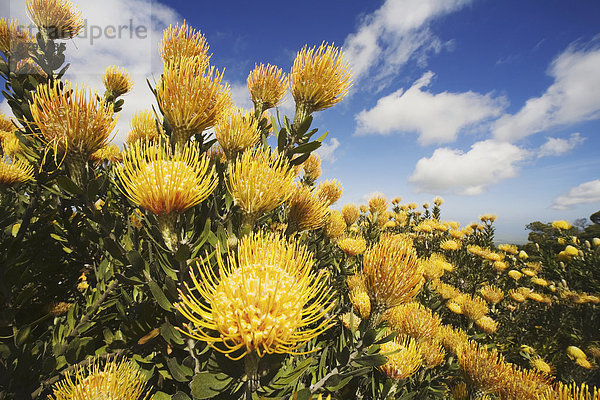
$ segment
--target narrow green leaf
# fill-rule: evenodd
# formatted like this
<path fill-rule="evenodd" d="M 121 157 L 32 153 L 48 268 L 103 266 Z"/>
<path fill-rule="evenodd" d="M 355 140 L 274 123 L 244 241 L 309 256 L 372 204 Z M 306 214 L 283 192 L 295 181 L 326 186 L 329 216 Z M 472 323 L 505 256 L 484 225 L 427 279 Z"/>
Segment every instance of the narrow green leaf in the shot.
<path fill-rule="evenodd" d="M 72 180 L 67 177 L 63 175 L 56 177 L 56 179 L 57 183 L 61 189 L 62 189 L 66 192 L 72 195 L 81 195 L 83 192 L 83 190 L 75 184 Z"/>
<path fill-rule="evenodd" d="M 160 286 L 154 281 L 150 281 L 148 284 L 152 294 L 160 307 L 167 311 L 171 311 L 173 306 L 169 300 L 168 300 Z"/>
<path fill-rule="evenodd" d="M 187 382 L 193 373 L 191 369 L 183 365 L 180 365 L 175 358 L 168 358 L 167 361 L 167 366 L 173 377 L 176 381 L 181 382 Z"/>
<path fill-rule="evenodd" d="M 225 374 L 219 373 L 216 374 L 208 371 L 203 371 L 195 375 L 190 385 L 191 393 L 194 398 L 198 400 L 207 399 L 214 397 L 224 391 L 230 384 L 233 379 Z"/>

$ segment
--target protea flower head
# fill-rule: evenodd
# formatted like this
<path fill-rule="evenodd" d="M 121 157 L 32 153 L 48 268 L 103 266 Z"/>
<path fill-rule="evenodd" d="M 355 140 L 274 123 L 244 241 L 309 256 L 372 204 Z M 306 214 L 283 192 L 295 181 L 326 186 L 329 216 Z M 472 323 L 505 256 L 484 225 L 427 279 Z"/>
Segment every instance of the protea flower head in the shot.
<path fill-rule="evenodd" d="M 341 250 L 345 253 L 350 256 L 354 256 L 363 253 L 366 249 L 367 244 L 365 239 L 361 236 L 350 234 L 344 234 L 336 240 L 336 243 Z"/>
<path fill-rule="evenodd" d="M 387 357 L 387 362 L 378 368 L 386 375 L 396 381 L 403 380 L 413 375 L 422 365 L 421 355 L 417 346 L 417 343 L 414 339 L 406 337 L 398 337 L 391 341 L 384 343 L 380 346 L 380 353 Z"/>
<path fill-rule="evenodd" d="M 185 60 L 190 59 L 198 65 L 207 65 L 211 56 L 208 55 L 209 47 L 205 38 L 200 31 L 195 30 L 184 22 L 181 26 L 178 24 L 174 26 L 170 25 L 164 32 L 163 38 L 159 45 L 161 57 L 165 66 L 170 65 L 176 67 Z"/>
<path fill-rule="evenodd" d="M 242 152 L 255 146 L 260 139 L 260 132 L 258 126 L 258 120 L 248 113 L 244 113 L 238 109 L 232 106 L 218 121 L 215 126 L 215 136 L 218 142 L 226 153 L 227 159 L 235 160 L 238 153 Z"/>
<path fill-rule="evenodd" d="M 0 186 L 12 186 L 33 179 L 33 168 L 30 164 L 23 160 L 12 160 L 4 156 L 0 156 Z"/>
<path fill-rule="evenodd" d="M 27 0 L 27 7 L 30 17 L 43 35 L 50 39 L 69 39 L 78 35 L 84 26 L 84 21 L 80 12 L 76 10 L 70 0 Z"/>
<path fill-rule="evenodd" d="M 324 110 L 340 102 L 347 93 L 351 84 L 351 77 L 348 64 L 344 62 L 341 49 L 324 43 L 317 47 L 310 48 L 306 46 L 297 54 L 290 75 L 290 82 L 291 90 L 297 106 L 297 114 L 302 115 L 299 120 L 316 111 Z"/>
<path fill-rule="evenodd" d="M 123 153 L 123 165 L 118 167 L 116 172 L 123 189 L 123 193 L 134 203 L 147 210 L 157 215 L 178 214 L 198 204 L 208 197 L 216 187 L 217 179 L 214 173 L 214 168 L 209 168 L 210 163 L 208 158 L 200 155 L 200 151 L 195 145 L 189 144 L 173 153 L 169 145 L 163 142 L 159 145 L 137 142 Z"/>
<path fill-rule="evenodd" d="M 328 204 L 319 198 L 315 191 L 304 185 L 297 183 L 294 188 L 290 197 L 286 204 L 288 211 L 288 233 L 301 232 L 307 230 L 314 230 L 321 227 L 326 223 L 329 213 Z"/>
<path fill-rule="evenodd" d="M 156 89 L 158 103 L 166 118 L 173 129 L 172 141 L 182 147 L 194 134 L 199 134 L 211 127 L 218 121 L 226 110 L 231 106 L 231 102 L 228 85 L 221 85 L 223 74 L 218 72 L 214 67 L 199 66 L 195 58 L 185 58 L 177 65 L 170 64 L 166 66 Z"/>
<path fill-rule="evenodd" d="M 358 208 L 355 204 L 345 204 L 342 208 L 342 213 L 347 225 L 349 226 L 355 223 L 358 219 L 360 215 L 360 212 Z"/>
<path fill-rule="evenodd" d="M 135 113 L 132 119 L 129 132 L 126 139 L 127 145 L 131 145 L 137 141 L 157 143 L 162 135 L 161 124 L 157 122 L 154 112 L 150 110 L 145 110 Z"/>
<path fill-rule="evenodd" d="M 186 293 L 180 292 L 181 302 L 177 304 L 177 309 L 192 324 L 186 324 L 180 331 L 197 340 L 204 341 L 217 350 L 234 359 L 238 359 L 252 353 L 262 357 L 266 354 L 281 353 L 294 353 L 302 345 L 331 327 L 333 317 L 326 317 L 333 305 L 324 274 L 314 275 L 311 271 L 314 261 L 306 248 L 293 240 L 289 242 L 278 235 L 270 233 L 261 233 L 248 235 L 240 241 L 237 251 L 237 263 L 234 255 L 230 253 L 227 264 L 217 251 L 217 271 L 203 260 L 196 270 L 190 272 L 194 288 L 186 287 Z"/>
<path fill-rule="evenodd" d="M 7 58 L 16 51 L 18 52 L 22 46 L 28 44 L 31 40 L 29 31 L 20 27 L 18 21 L 12 19 L 8 20 L 4 17 L 0 19 L 0 50 Z"/>
<path fill-rule="evenodd" d="M 325 226 L 325 232 L 326 236 L 332 239 L 335 239 L 341 236 L 345 231 L 347 227 L 344 219 L 342 215 L 339 211 L 335 210 L 330 210 L 329 218 Z"/>
<path fill-rule="evenodd" d="M 343 193 L 343 189 L 341 183 L 334 179 L 332 180 L 327 180 L 320 183 L 316 188 L 316 192 L 318 197 L 329 205 L 332 205 L 340 199 Z"/>
<path fill-rule="evenodd" d="M 146 380 L 143 376 L 141 370 L 129 361 L 113 359 L 105 363 L 104 367 L 100 367 L 98 360 L 93 361 L 85 368 L 77 367 L 74 373 L 66 375 L 64 379 L 55 384 L 53 388 L 53 394 L 48 397 L 52 400 L 85 400 L 108 399 L 133 400 L 149 399 L 149 391 L 146 387 Z"/>
<path fill-rule="evenodd" d="M 31 107 L 31 112 L 34 120 L 41 133 L 42 138 L 55 153 L 55 158 L 61 155 L 65 158 L 72 176 L 76 177 L 80 175 L 89 157 L 107 144 L 117 121 L 113 108 L 97 98 L 97 94 L 83 86 L 79 88 L 72 89 L 71 83 L 67 82 L 63 85 L 59 82 L 38 85 Z"/>
<path fill-rule="evenodd" d="M 89 158 L 96 163 L 99 164 L 103 162 L 116 163 L 122 162 L 123 159 L 121 151 L 119 147 L 113 143 L 110 143 L 105 146 L 94 153 Z"/>
<path fill-rule="evenodd" d="M 381 238 L 379 243 L 373 246 L 364 253 L 362 273 L 369 295 L 374 306 L 380 313 L 388 309 L 410 301 L 419 293 L 424 281 L 421 261 L 411 243 L 400 235 L 388 235 Z"/>
<path fill-rule="evenodd" d="M 303 171 L 304 169 L 304 174 L 305 178 L 313 182 L 317 180 L 321 176 L 322 172 L 321 165 L 321 159 L 317 153 L 312 152 L 309 157 L 302 165 Z"/>
<path fill-rule="evenodd" d="M 275 156 L 268 150 L 260 148 L 255 150 L 245 152 L 229 166 L 229 178 L 226 182 L 228 190 L 232 195 L 236 203 L 251 220 L 263 214 L 270 211 L 287 200 L 293 191 L 295 174 L 289 167 L 286 158 Z"/>
<path fill-rule="evenodd" d="M 261 64 L 255 66 L 255 70 L 251 71 L 247 79 L 247 84 L 250 96 L 257 110 L 263 111 L 277 106 L 281 101 L 287 89 L 288 82 L 287 78 L 280 68 L 269 64 Z"/>
<path fill-rule="evenodd" d="M 504 361 L 504 357 L 495 350 L 497 349 L 487 350 L 485 346 L 472 342 L 460 346 L 457 350 L 457 357 L 459 363 L 471 385 L 482 393 L 489 394 L 497 392 L 501 390 L 509 378 L 510 370 L 510 366 Z"/>
<path fill-rule="evenodd" d="M 382 213 L 386 211 L 389 205 L 389 204 L 385 196 L 381 194 L 373 194 L 369 199 L 369 211 L 373 214 L 378 213 Z"/>
<path fill-rule="evenodd" d="M 112 66 L 107 68 L 103 77 L 103 82 L 107 92 L 107 97 L 114 99 L 123 95 L 131 91 L 133 87 L 133 82 L 130 76 L 124 68 L 120 68 L 116 66 Z"/>
<path fill-rule="evenodd" d="M 0 129 L 0 140 L 1 154 L 2 154 L 11 158 L 18 154 L 22 153 L 22 148 L 19 140 L 16 136 L 14 132 L 10 131 L 4 131 Z"/>
<path fill-rule="evenodd" d="M 417 302 L 409 302 L 390 309 L 384 314 L 384 318 L 388 321 L 390 328 L 399 333 L 405 335 L 421 340 L 428 339 L 433 339 L 438 336 L 441 325 L 441 319 L 438 315 L 433 313 L 429 308 L 423 306 Z"/>
<path fill-rule="evenodd" d="M 539 400 L 600 400 L 600 389 L 595 387 L 591 387 L 584 383 L 579 384 L 575 383 L 565 384 L 561 382 L 554 388 L 549 388 L 539 397 Z"/>

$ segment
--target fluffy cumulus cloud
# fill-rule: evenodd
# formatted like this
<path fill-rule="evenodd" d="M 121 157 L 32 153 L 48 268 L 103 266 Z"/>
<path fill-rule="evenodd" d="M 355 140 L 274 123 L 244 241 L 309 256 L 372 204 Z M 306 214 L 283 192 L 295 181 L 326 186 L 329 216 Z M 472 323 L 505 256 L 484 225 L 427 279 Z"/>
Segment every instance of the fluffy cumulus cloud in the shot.
<path fill-rule="evenodd" d="M 540 148 L 538 152 L 538 158 L 549 156 L 559 156 L 568 152 L 572 150 L 576 147 L 584 142 L 586 138 L 582 137 L 580 133 L 572 133 L 569 138 L 564 139 L 562 138 L 548 137 L 546 141 Z"/>
<path fill-rule="evenodd" d="M 447 148 L 437 148 L 431 157 L 420 159 L 417 163 L 415 170 L 410 178 L 410 182 L 416 186 L 417 191 L 435 194 L 440 194 L 449 192 L 461 195 L 477 195 L 483 193 L 487 187 L 508 178 L 515 177 L 519 170 L 519 163 L 529 156 L 530 152 L 509 143 L 490 140 L 474 143 L 468 152 Z"/>
<path fill-rule="evenodd" d="M 423 64 L 430 53 L 437 53 L 443 49 L 446 44 L 433 34 L 430 28 L 430 23 L 435 19 L 456 11 L 468 4 L 473 0 L 386 0 L 378 10 L 364 17 L 357 31 L 347 37 L 344 46 L 345 53 L 351 63 L 355 81 L 367 76 L 372 77 L 376 75 L 379 81 L 398 72 L 401 67 L 412 58 Z"/>
<path fill-rule="evenodd" d="M 435 94 L 425 90 L 435 75 L 431 72 L 427 72 L 409 88 L 405 91 L 401 89 L 378 100 L 377 104 L 371 109 L 361 111 L 355 118 L 357 122 L 356 132 L 360 134 L 374 133 L 379 134 L 386 134 L 408 132 L 418 132 L 420 143 L 425 144 L 453 142 L 465 127 L 480 123 L 501 114 L 506 104 L 506 100 L 502 97 L 494 98 L 490 94 L 484 95 L 470 91 L 459 93 L 444 92 Z"/>
<path fill-rule="evenodd" d="M 600 179 L 586 182 L 574 187 L 569 190 L 569 192 L 558 197 L 554 201 L 552 207 L 553 209 L 564 210 L 580 204 L 593 203 L 600 203 Z"/>
<path fill-rule="evenodd" d="M 152 107 L 156 102 L 146 83 L 147 78 L 153 84 L 162 71 L 158 48 L 164 28 L 178 21 L 179 15 L 171 8 L 153 0 L 104 0 L 100 1 L 74 0 L 73 3 L 87 23 L 82 33 L 74 39 L 65 42 L 67 46 L 67 61 L 71 64 L 66 78 L 78 84 L 84 83 L 103 94 L 102 76 L 107 67 L 114 65 L 126 68 L 135 83 L 133 91 L 124 97 L 125 105 L 120 115 L 114 142 L 118 144 L 123 142 L 128 131 L 131 118 L 135 112 Z M 22 25 L 32 24 L 28 18 L 24 0 L 10 0 L 9 10 L 10 17 L 17 18 Z M 9 109 L 4 101 L 2 111 L 6 113 Z"/>
<path fill-rule="evenodd" d="M 320 156 L 322 160 L 333 163 L 337 160 L 335 152 L 340 146 L 340 142 L 337 138 L 333 138 L 327 142 L 324 142 L 321 146 L 316 152 Z"/>
<path fill-rule="evenodd" d="M 515 114 L 507 114 L 498 119 L 494 125 L 493 132 L 496 139 L 511 142 L 542 131 L 583 121 L 600 118 L 600 53 L 600 44 L 597 40 L 585 46 L 572 45 L 554 60 L 550 66 L 548 72 L 554 79 L 554 83 L 539 97 L 529 99 L 523 107 Z"/>

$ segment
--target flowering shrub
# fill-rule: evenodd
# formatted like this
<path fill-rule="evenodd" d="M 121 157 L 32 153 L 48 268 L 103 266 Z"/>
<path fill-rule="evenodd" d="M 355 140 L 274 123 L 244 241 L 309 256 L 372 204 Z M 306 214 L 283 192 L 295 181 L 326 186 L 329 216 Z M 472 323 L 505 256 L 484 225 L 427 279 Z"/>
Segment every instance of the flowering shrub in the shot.
<path fill-rule="evenodd" d="M 135 114 L 123 150 L 110 142 L 116 121 L 132 82 L 124 68 L 108 67 L 103 79 L 106 91 L 100 94 L 62 79 L 66 71 L 64 40 L 76 36 L 83 27 L 82 17 L 67 0 L 27 0 L 28 11 L 39 30 L 34 38 L 13 20 L 0 19 L 0 74 L 7 84 L 4 94 L 15 117 L 0 117 L 0 399 L 48 398 L 53 399 L 340 399 L 446 399 L 597 399 L 600 313 L 599 241 L 580 243 L 564 220 L 552 224 L 561 252 L 543 242 L 519 247 L 494 244 L 494 215 L 480 216 L 480 222 L 465 226 L 441 218 L 441 197 L 422 207 L 377 195 L 364 205 L 347 204 L 334 210 L 344 190 L 337 180 L 319 182 L 322 165 L 314 152 L 325 138 L 311 128 L 313 114 L 341 102 L 352 82 L 342 50 L 326 44 L 300 49 L 288 76 L 279 67 L 259 64 L 248 76 L 248 89 L 255 108 L 247 112 L 234 107 L 223 74 L 210 65 L 209 47 L 201 32 L 185 24 L 167 28 L 159 50 L 165 69 L 152 91 L 158 107 Z M 294 119 L 271 117 L 267 111 L 277 106 L 288 89 L 297 104 Z"/>

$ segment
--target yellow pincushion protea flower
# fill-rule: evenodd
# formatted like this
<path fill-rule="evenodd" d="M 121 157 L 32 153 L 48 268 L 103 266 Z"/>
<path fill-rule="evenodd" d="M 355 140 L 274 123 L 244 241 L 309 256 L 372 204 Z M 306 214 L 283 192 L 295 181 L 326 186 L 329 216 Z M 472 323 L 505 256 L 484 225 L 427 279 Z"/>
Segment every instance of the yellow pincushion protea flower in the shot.
<path fill-rule="evenodd" d="M 126 139 L 126 144 L 131 145 L 137 141 L 158 143 L 162 133 L 161 123 L 157 120 L 153 111 L 149 110 L 136 112 L 132 118 L 129 132 Z"/>
<path fill-rule="evenodd" d="M 85 24 L 80 12 L 76 10 L 70 0 L 27 0 L 27 9 L 32 20 L 45 37 L 52 39 L 68 39 L 77 36 L 81 31 Z"/>
<path fill-rule="evenodd" d="M 342 53 L 339 48 L 323 43 L 317 48 L 310 48 L 306 46 L 296 55 L 290 76 L 291 91 L 297 105 L 297 113 L 300 109 L 302 115 L 308 115 L 316 111 L 324 110 L 340 102 L 347 93 L 351 84 L 351 78 L 348 64 L 344 62 Z"/>
<path fill-rule="evenodd" d="M 120 68 L 116 66 L 112 66 L 107 68 L 103 77 L 103 83 L 107 91 L 107 97 L 114 99 L 123 95 L 131 91 L 133 87 L 133 82 L 130 76 L 124 68 Z"/>
<path fill-rule="evenodd" d="M 2 153 L 0 153 L 11 158 L 18 154 L 22 153 L 22 148 L 19 140 L 16 136 L 14 132 L 10 131 L 4 131 L 0 129 L 0 145 Z"/>
<path fill-rule="evenodd" d="M 384 318 L 388 321 L 390 328 L 402 335 L 407 335 L 419 340 L 432 339 L 438 336 L 441 325 L 441 320 L 439 316 L 435 314 L 428 308 L 423 306 L 417 302 L 410 302 L 390 309 L 384 314 Z"/>
<path fill-rule="evenodd" d="M 481 298 L 477 296 L 465 295 L 464 300 L 461 305 L 461 307 L 463 314 L 473 321 L 477 321 L 478 320 L 488 313 L 489 310 L 486 302 Z"/>
<path fill-rule="evenodd" d="M 20 53 L 21 47 L 22 47 L 31 41 L 30 32 L 20 26 L 17 20 L 12 19 L 8 20 L 4 17 L 0 19 L 0 51 L 7 57 L 16 51 Z"/>
<path fill-rule="evenodd" d="M 67 82 L 63 85 L 59 83 L 52 83 L 39 85 L 31 103 L 31 112 L 34 120 L 41 133 L 42 139 L 55 151 L 55 156 L 64 155 L 72 176 L 76 177 L 80 175 L 89 157 L 107 144 L 117 121 L 117 117 L 114 113 L 112 107 L 99 100 L 97 94 L 83 86 L 72 89 L 71 83 Z"/>
<path fill-rule="evenodd" d="M 488 316 L 484 316 L 475 321 L 477 326 L 482 329 L 485 333 L 491 334 L 496 332 L 499 326 L 499 323 L 490 317 Z"/>
<path fill-rule="evenodd" d="M 461 292 L 455 287 L 449 284 L 443 282 L 438 279 L 431 282 L 430 284 L 431 288 L 443 298 L 447 300 L 455 298 L 461 295 Z"/>
<path fill-rule="evenodd" d="M 326 223 L 329 213 L 328 204 L 317 196 L 316 192 L 303 184 L 296 184 L 291 196 L 286 203 L 288 211 L 288 232 L 291 233 L 317 229 L 321 227 Z"/>
<path fill-rule="evenodd" d="M 184 22 L 181 26 L 178 24 L 174 26 L 170 25 L 163 33 L 163 38 L 159 45 L 159 49 L 162 60 L 165 66 L 169 65 L 176 67 L 186 59 L 191 59 L 195 64 L 203 66 L 207 64 L 211 56 L 208 54 L 209 46 L 205 38 L 200 31 L 195 30 Z"/>
<path fill-rule="evenodd" d="M 561 382 L 554 388 L 548 389 L 542 396 L 538 396 L 538 400 L 600 400 L 600 389 L 588 386 L 586 383 L 576 384 L 577 383 L 565 384 Z"/>
<path fill-rule="evenodd" d="M 530 364 L 532 368 L 538 371 L 549 375 L 553 374 L 554 370 L 553 370 L 552 366 L 545 361 L 539 356 L 534 357 L 530 359 Z"/>
<path fill-rule="evenodd" d="M 459 348 L 469 343 L 469 335 L 460 328 L 455 328 L 450 325 L 443 325 L 440 329 L 437 338 L 442 344 L 446 349 L 454 354 L 456 354 Z"/>
<path fill-rule="evenodd" d="M 325 226 L 325 232 L 326 236 L 332 239 L 335 239 L 343 235 L 346 230 L 347 226 L 345 221 L 343 217 L 339 211 L 335 210 L 331 210 L 329 214 L 329 218 Z"/>
<path fill-rule="evenodd" d="M 233 253 L 229 255 L 229 265 L 225 263 L 218 251 L 217 256 L 218 273 L 213 272 L 213 268 L 202 261 L 197 270 L 190 273 L 194 286 L 193 290 L 187 287 L 187 295 L 180 291 L 181 302 L 177 304 L 177 308 L 191 323 L 178 330 L 197 340 L 206 341 L 209 345 L 233 359 L 239 359 L 252 352 L 263 358 L 264 354 L 283 353 L 293 353 L 302 345 L 331 327 L 334 316 L 326 317 L 333 306 L 332 296 L 327 287 L 326 275 L 322 274 L 316 276 L 310 271 L 314 262 L 307 248 L 294 241 L 288 242 L 277 234 L 261 233 L 248 236 L 241 240 L 237 253 L 239 259 L 236 263 Z"/>
<path fill-rule="evenodd" d="M 217 179 L 213 168 L 209 169 L 209 158 L 201 156 L 197 147 L 190 144 L 172 153 L 169 144 L 163 143 L 156 145 L 138 142 L 129 148 L 123 155 L 123 165 L 117 168 L 116 173 L 122 186 L 122 191 L 132 202 L 157 215 L 171 215 L 180 213 L 198 204 L 208 197 L 217 186 Z"/>
<path fill-rule="evenodd" d="M 337 239 L 336 243 L 341 250 L 348 255 L 353 256 L 363 253 L 366 249 L 367 244 L 365 239 L 361 236 L 346 234 Z"/>
<path fill-rule="evenodd" d="M 316 191 L 317 196 L 323 201 L 330 205 L 334 204 L 338 200 L 340 199 L 343 193 L 343 189 L 341 183 L 334 179 L 332 180 L 327 180 L 322 182 L 317 186 Z"/>
<path fill-rule="evenodd" d="M 228 190 L 232 195 L 235 202 L 252 221 L 262 214 L 270 211 L 287 200 L 292 193 L 294 186 L 295 173 L 289 167 L 285 158 L 273 156 L 270 151 L 260 148 L 253 151 L 246 151 L 234 162 L 229 165 L 229 178 L 226 182 Z"/>
<path fill-rule="evenodd" d="M 552 222 L 552 227 L 556 229 L 563 230 L 567 230 L 571 229 L 572 225 L 568 221 L 562 220 L 557 220 Z"/>
<path fill-rule="evenodd" d="M 174 130 L 172 138 L 174 143 L 182 146 L 195 134 L 199 134 L 213 126 L 231 105 L 229 90 L 229 85 L 221 85 L 223 74 L 218 72 L 214 67 L 199 66 L 195 58 L 184 58 L 179 65 L 168 65 L 165 69 L 156 89 L 158 103 L 166 118 Z"/>
<path fill-rule="evenodd" d="M 360 215 L 360 212 L 358 208 L 355 204 L 347 204 L 342 207 L 342 214 L 344 218 L 347 225 L 349 226 L 355 223 L 358 219 Z"/>
<path fill-rule="evenodd" d="M 111 163 L 117 163 L 122 162 L 123 159 L 120 148 L 116 145 L 112 143 L 110 143 L 105 146 L 94 153 L 90 157 L 90 159 L 98 164 L 107 161 Z"/>
<path fill-rule="evenodd" d="M 108 362 L 101 368 L 97 359 L 84 368 L 76 368 L 74 374 L 70 374 L 53 386 L 53 394 L 47 397 L 51 400 L 91 400 L 104 399 L 137 400 L 148 399 L 150 394 L 141 371 L 137 366 L 126 360 L 117 361 L 113 359 Z"/>
<path fill-rule="evenodd" d="M 512 255 L 517 255 L 519 251 L 517 247 L 517 246 L 509 244 L 500 244 L 499 246 L 498 244 L 498 249 Z"/>
<path fill-rule="evenodd" d="M 309 157 L 302 165 L 303 171 L 304 169 L 304 174 L 307 179 L 311 181 L 316 181 L 320 177 L 322 173 L 321 164 L 321 159 L 317 153 L 312 152 Z"/>
<path fill-rule="evenodd" d="M 450 251 L 454 251 L 458 250 L 461 246 L 461 242 L 456 240 L 451 239 L 447 239 L 440 243 L 440 248 L 443 250 Z"/>
<path fill-rule="evenodd" d="M 369 211 L 373 214 L 378 213 L 382 213 L 386 211 L 389 205 L 389 204 L 385 196 L 380 194 L 375 194 L 370 197 L 368 202 L 369 204 Z"/>
<path fill-rule="evenodd" d="M 258 126 L 258 121 L 249 113 L 244 114 L 242 111 L 232 106 L 219 120 L 215 126 L 215 136 L 218 142 L 226 154 L 227 159 L 235 160 L 238 153 L 255 146 L 260 139 L 260 132 Z"/>
<path fill-rule="evenodd" d="M 403 380 L 415 374 L 421 366 L 422 362 L 421 355 L 418 348 L 417 343 L 413 338 L 397 338 L 391 341 L 381 344 L 379 352 L 387 357 L 387 362 L 383 365 L 377 368 L 387 376 L 396 381 Z"/>
<path fill-rule="evenodd" d="M 351 302 L 355 308 L 359 313 L 362 319 L 366 319 L 370 317 L 371 309 L 371 301 L 367 292 L 362 276 L 358 275 L 354 275 L 347 278 L 347 284 L 349 288 L 349 298 Z"/>
<path fill-rule="evenodd" d="M 382 312 L 388 309 L 410 301 L 418 294 L 424 282 L 422 264 L 410 241 L 398 234 L 381 237 L 380 242 L 364 252 L 362 274 L 364 278 L 367 291 L 378 312 Z"/>
<path fill-rule="evenodd" d="M 502 389 L 510 373 L 510 366 L 504 361 L 504 357 L 495 349 L 491 350 L 487 350 L 485 346 L 474 342 L 461 345 L 457 350 L 457 357 L 459 364 L 465 373 L 472 386 L 483 393 L 491 394 L 497 392 Z"/>
<path fill-rule="evenodd" d="M 486 285 L 482 286 L 479 291 L 481 295 L 488 303 L 493 304 L 497 304 L 504 299 L 504 292 L 498 287 L 494 285 L 490 285 L 486 284 Z"/>
<path fill-rule="evenodd" d="M 13 160 L 0 156 L 0 186 L 12 186 L 33 179 L 33 168 L 30 164 L 23 160 Z"/>
<path fill-rule="evenodd" d="M 288 83 L 288 79 L 280 68 L 269 64 L 261 64 L 255 66 L 254 70 L 251 71 L 247 78 L 247 84 L 250 96 L 257 110 L 263 111 L 277 106 L 283 98 L 286 92 Z"/>
<path fill-rule="evenodd" d="M 445 359 L 446 353 L 442 345 L 439 341 L 435 339 L 431 339 L 418 342 L 417 347 L 422 359 L 422 363 L 424 367 L 430 369 L 434 368 L 442 363 Z"/>

